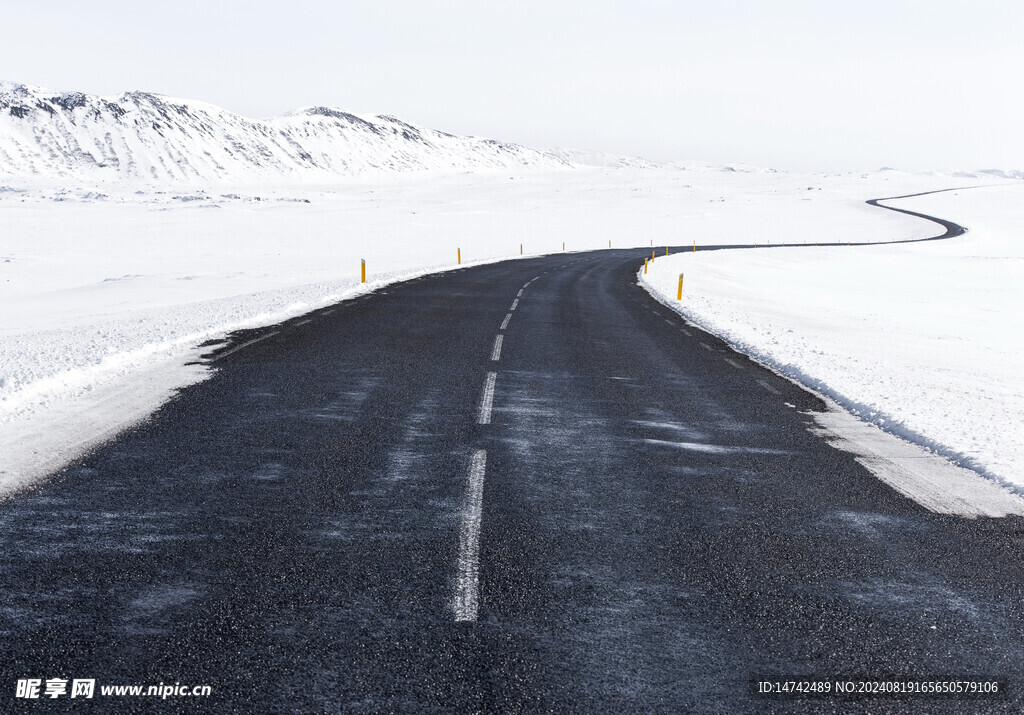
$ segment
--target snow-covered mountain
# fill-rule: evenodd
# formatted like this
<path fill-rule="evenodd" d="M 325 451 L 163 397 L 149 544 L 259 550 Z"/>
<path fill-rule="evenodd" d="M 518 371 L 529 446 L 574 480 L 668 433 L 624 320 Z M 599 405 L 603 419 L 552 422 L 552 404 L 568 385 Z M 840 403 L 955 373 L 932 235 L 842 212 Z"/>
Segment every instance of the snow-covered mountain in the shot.
<path fill-rule="evenodd" d="M 993 177 L 1003 179 L 1024 180 L 1024 171 L 1009 169 L 983 169 L 972 171 L 957 171 L 952 175 L 961 178 L 978 178 Z"/>
<path fill-rule="evenodd" d="M 48 177 L 82 181 L 111 180 L 142 182 L 243 182 L 268 179 L 319 179 L 403 172 L 558 168 L 571 166 L 567 160 L 555 154 L 488 139 L 458 136 L 413 125 L 389 116 L 359 117 L 334 108 L 316 107 L 302 109 L 285 116 L 261 120 L 248 119 L 209 104 L 142 92 L 127 92 L 113 99 L 74 92 L 56 93 L 23 84 L 0 82 L 0 177 Z"/>

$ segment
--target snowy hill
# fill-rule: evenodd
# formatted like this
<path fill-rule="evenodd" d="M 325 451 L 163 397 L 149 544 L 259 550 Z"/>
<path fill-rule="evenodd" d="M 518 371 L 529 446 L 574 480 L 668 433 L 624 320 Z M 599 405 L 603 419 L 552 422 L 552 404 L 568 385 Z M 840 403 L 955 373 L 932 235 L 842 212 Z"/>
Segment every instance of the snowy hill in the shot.
<path fill-rule="evenodd" d="M 512 168 L 552 169 L 571 165 L 557 155 L 488 139 L 461 137 L 409 124 L 389 116 L 359 117 L 334 108 L 314 107 L 271 119 L 251 120 L 209 104 L 142 92 L 127 92 L 113 99 L 77 93 L 56 93 L 23 84 L 0 82 L 0 177 L 47 177 L 92 181 L 105 179 L 150 182 L 242 182 L 272 178 L 311 179 L 423 171 L 498 170 Z"/>

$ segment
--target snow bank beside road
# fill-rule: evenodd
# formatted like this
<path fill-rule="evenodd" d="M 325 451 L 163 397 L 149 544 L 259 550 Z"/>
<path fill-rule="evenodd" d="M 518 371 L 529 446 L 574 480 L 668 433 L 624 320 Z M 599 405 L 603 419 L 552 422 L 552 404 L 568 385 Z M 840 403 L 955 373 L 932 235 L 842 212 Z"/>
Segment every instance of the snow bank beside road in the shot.
<path fill-rule="evenodd" d="M 1024 414 L 1024 288 L 1024 186 L 1016 185 L 943 193 L 886 203 L 958 222 L 970 229 L 965 236 L 943 241 L 888 246 L 815 248 L 798 247 L 680 254 L 656 261 L 645 278 L 649 289 L 694 321 L 759 359 L 833 397 L 863 419 L 931 447 L 961 463 L 1024 491 L 1024 447 L 1018 435 Z M 678 273 L 686 274 L 683 301 L 675 301 Z M 942 232 L 933 224 L 919 220 L 923 236 Z M 874 240 L 878 237 L 864 233 L 860 240 Z"/>

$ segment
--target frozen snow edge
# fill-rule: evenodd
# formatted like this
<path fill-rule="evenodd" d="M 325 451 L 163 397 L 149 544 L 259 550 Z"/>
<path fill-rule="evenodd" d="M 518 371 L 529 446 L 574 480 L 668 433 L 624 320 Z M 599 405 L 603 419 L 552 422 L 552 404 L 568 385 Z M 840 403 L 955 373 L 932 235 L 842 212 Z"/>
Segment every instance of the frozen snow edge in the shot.
<path fill-rule="evenodd" d="M 117 380 L 101 385 L 89 393 L 88 398 L 62 401 L 45 411 L 31 413 L 4 426 L 4 437 L 0 445 L 0 501 L 32 486 L 126 430 L 141 424 L 185 387 L 205 380 L 212 372 L 205 365 L 182 363 L 194 361 L 201 350 L 194 348 L 186 354 L 190 359 L 167 358 L 132 375 L 133 379 Z"/>
<path fill-rule="evenodd" d="M 826 438 L 832 446 L 856 455 L 858 461 L 875 476 L 902 494 L 933 512 L 970 518 L 987 517 L 1024 516 L 1024 498 L 1017 487 L 1002 480 L 972 459 L 907 428 L 886 413 L 872 410 L 837 392 L 821 380 L 812 378 L 795 366 L 778 362 L 753 346 L 737 340 L 727 333 L 720 333 L 683 310 L 683 306 L 657 290 L 656 286 L 645 278 L 642 268 L 637 270 L 637 282 L 657 301 L 682 317 L 687 324 L 716 337 L 747 358 L 822 400 L 826 406 L 826 411 L 804 413 L 813 418 L 818 426 L 809 430 Z M 876 414 L 869 422 L 858 415 L 870 411 Z"/>
<path fill-rule="evenodd" d="M 877 426 L 860 420 L 829 399 L 823 397 L 828 408 L 825 412 L 804 413 L 812 416 L 819 428 L 809 428 L 812 433 L 824 437 L 829 444 L 839 449 L 856 455 L 856 460 L 877 477 L 897 491 L 933 512 L 974 518 L 987 517 L 1024 516 L 1024 498 L 975 472 L 954 464 L 942 457 L 887 433 Z"/>
<path fill-rule="evenodd" d="M 28 384 L 0 401 L 0 501 L 42 482 L 129 429 L 145 422 L 182 390 L 212 377 L 217 367 L 200 357 L 214 350 L 199 343 L 227 338 L 237 331 L 274 326 L 327 307 L 362 297 L 388 286 L 426 276 L 510 260 L 522 260 L 550 254 L 510 255 L 438 265 L 381 276 L 362 284 L 325 287 L 319 298 L 299 301 L 225 324 L 208 326 L 200 331 L 106 356 L 101 363 L 71 369 Z"/>

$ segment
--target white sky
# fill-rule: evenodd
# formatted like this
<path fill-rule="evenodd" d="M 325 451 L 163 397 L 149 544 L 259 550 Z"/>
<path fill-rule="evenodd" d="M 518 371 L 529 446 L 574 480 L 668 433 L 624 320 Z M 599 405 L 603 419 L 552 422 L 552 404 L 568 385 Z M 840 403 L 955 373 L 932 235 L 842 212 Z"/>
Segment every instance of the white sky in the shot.
<path fill-rule="evenodd" d="M 884 165 L 905 169 L 1024 168 L 1024 4 L 1008 0 L 961 2 L 734 0 L 669 1 L 547 0 L 488 1 L 380 0 L 369 2 L 197 0 L 0 0 L 0 78 L 58 89 L 110 95 L 135 88 L 206 101 L 250 117 L 270 116 L 311 104 L 338 106 L 357 113 L 386 113 L 446 131 L 493 137 L 540 147 L 561 146 L 664 159 L 747 162 L 786 169 L 873 169 Z"/>

